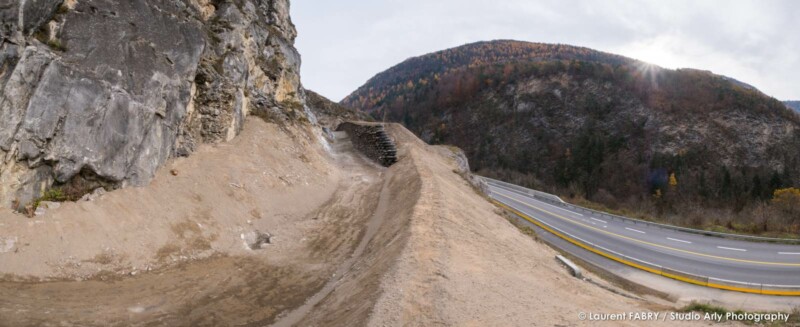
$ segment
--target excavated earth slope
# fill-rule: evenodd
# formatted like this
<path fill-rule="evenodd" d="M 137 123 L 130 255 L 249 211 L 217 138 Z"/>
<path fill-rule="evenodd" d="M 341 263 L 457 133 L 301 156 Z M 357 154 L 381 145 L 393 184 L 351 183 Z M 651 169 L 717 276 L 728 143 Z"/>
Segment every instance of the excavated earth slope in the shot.
<path fill-rule="evenodd" d="M 573 279 L 554 259 L 555 251 L 521 233 L 510 223 L 463 178 L 463 165 L 457 164 L 462 158 L 450 148 L 425 144 L 400 125 L 393 124 L 386 128 L 397 141 L 400 149 L 401 160 L 389 169 L 389 189 L 394 192 L 391 213 L 351 273 L 342 278 L 336 291 L 326 298 L 300 325 L 345 325 L 349 324 L 377 326 L 476 326 L 499 325 L 517 326 L 590 325 L 594 323 L 578 320 L 578 312 L 620 312 L 669 309 L 659 304 L 623 296 L 591 283 Z"/>
<path fill-rule="evenodd" d="M 267 324 L 282 311 L 298 306 L 328 280 L 339 264 L 351 254 L 378 202 L 382 180 L 380 168 L 361 159 L 345 142 L 337 142 L 326 148 L 309 126 L 278 126 L 256 118 L 248 120 L 241 135 L 228 144 L 204 145 L 191 157 L 171 160 L 147 187 L 116 190 L 91 201 L 62 204 L 59 208 L 32 219 L 7 211 L 0 213 L 0 238 L 15 240 L 12 247 L 0 255 L 0 273 L 6 274 L 0 285 L 0 325 L 37 325 L 64 321 L 79 325 L 138 324 L 198 325 Z"/>
<path fill-rule="evenodd" d="M 115 191 L 91 201 L 68 203 L 33 220 L 9 213 L 3 215 L 4 235 L 15 234 L 14 250 L 0 254 L 0 268 L 6 276 L 0 284 L 0 325 L 242 325 L 381 325 L 574 325 L 579 311 L 610 312 L 667 308 L 618 295 L 591 283 L 575 280 L 553 260 L 554 251 L 521 233 L 464 180 L 458 154 L 445 147 L 428 146 L 397 124 L 386 129 L 398 143 L 400 160 L 388 169 L 369 162 L 353 150 L 345 137 L 326 147 L 319 144 L 317 134 L 307 126 L 281 126 L 250 118 L 241 135 L 229 144 L 201 146 L 193 157 L 170 160 L 149 186 Z M 269 232 L 269 243 L 251 245 Z"/>

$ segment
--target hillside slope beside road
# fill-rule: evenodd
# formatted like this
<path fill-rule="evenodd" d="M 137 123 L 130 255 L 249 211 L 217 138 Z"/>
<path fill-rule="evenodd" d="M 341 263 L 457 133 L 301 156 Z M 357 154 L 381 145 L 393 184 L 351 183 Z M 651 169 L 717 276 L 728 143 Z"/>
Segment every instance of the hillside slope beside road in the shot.
<path fill-rule="evenodd" d="M 741 209 L 769 199 L 775 189 L 798 185 L 800 181 L 800 117 L 778 101 L 728 78 L 693 69 L 669 70 L 635 60 L 580 47 L 510 41 L 495 41 L 470 44 L 410 59 L 377 75 L 341 103 L 403 124 L 426 141 L 437 144 L 451 144 L 464 149 L 475 171 L 487 176 L 539 189 L 578 196 L 613 207 L 645 211 L 649 214 L 671 213 L 679 220 L 705 219 L 711 215 L 700 212 L 704 208 Z M 727 224 L 733 215 L 720 214 L 708 219 L 722 225 L 746 225 L 753 222 L 744 219 Z M 772 226 L 786 228 L 778 232 L 793 233 L 791 217 Z M 668 184 L 673 173 L 677 185 Z"/>
<path fill-rule="evenodd" d="M 381 291 L 369 320 L 369 325 L 378 326 L 438 325 L 467 326 L 501 325 L 518 326 L 592 324 L 578 320 L 579 312 L 623 312 L 668 309 L 662 306 L 621 296 L 587 282 L 572 278 L 554 259 L 555 251 L 523 234 L 503 217 L 498 209 L 475 191 L 457 172 L 458 167 L 452 151 L 446 147 L 426 145 L 402 126 L 394 124 L 386 128 L 399 144 L 401 159 L 396 166 L 412 171 L 411 177 L 418 179 L 419 196 L 401 230 L 407 239 L 398 257 L 380 283 Z M 663 325 L 675 325 L 669 321 Z"/>
<path fill-rule="evenodd" d="M 283 129 L 256 119 L 247 121 L 242 135 L 228 144 L 201 147 L 194 156 L 170 162 L 147 187 L 116 191 L 89 202 L 65 204 L 34 220 L 12 215 L 4 218 L 4 232 L 16 232 L 19 250 L 0 254 L 3 272 L 25 276 L 61 277 L 46 283 L 7 280 L 0 282 L 0 323 L 18 326 L 66 322 L 79 325 L 134 324 L 206 325 L 253 324 L 341 326 L 345 325 L 397 326 L 408 325 L 577 325 L 579 312 L 667 311 L 669 306 L 618 295 L 589 282 L 575 279 L 553 259 L 556 252 L 520 232 L 460 176 L 458 160 L 450 148 L 426 145 L 398 124 L 388 126 L 389 133 L 398 141 L 400 161 L 389 168 L 380 168 L 346 152 L 325 153 L 314 135 L 295 128 Z M 248 245 L 249 232 L 271 232 L 271 243 L 253 251 Z"/>

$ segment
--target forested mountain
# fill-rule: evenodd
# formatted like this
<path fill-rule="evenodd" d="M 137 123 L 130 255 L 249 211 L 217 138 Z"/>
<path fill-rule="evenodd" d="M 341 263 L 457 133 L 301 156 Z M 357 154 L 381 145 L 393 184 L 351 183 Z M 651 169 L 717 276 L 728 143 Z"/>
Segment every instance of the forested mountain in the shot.
<path fill-rule="evenodd" d="M 611 207 L 643 211 L 661 216 L 677 215 L 688 217 L 704 208 L 716 208 L 738 212 L 749 210 L 771 199 L 775 190 L 797 185 L 800 180 L 800 117 L 788 110 L 784 104 L 741 82 L 706 71 L 691 69 L 669 70 L 632 59 L 579 47 L 511 41 L 494 41 L 471 44 L 410 59 L 379 74 L 341 102 L 366 112 L 374 117 L 401 122 L 428 142 L 451 144 L 464 148 L 473 167 L 479 173 L 578 198 L 585 198 Z M 789 218 L 781 224 L 796 232 L 800 228 L 800 219 Z M 735 227 L 736 221 L 718 221 L 713 223 Z"/>
<path fill-rule="evenodd" d="M 784 101 L 784 104 L 788 107 L 800 113 L 800 101 Z"/>

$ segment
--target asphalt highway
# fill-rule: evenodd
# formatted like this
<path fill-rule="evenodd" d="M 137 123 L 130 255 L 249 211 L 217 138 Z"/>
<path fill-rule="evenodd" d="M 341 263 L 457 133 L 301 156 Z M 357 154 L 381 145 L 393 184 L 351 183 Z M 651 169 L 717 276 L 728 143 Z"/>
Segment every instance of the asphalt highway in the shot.
<path fill-rule="evenodd" d="M 606 252 L 621 258 L 632 258 L 631 262 L 639 263 L 648 266 L 656 265 L 680 272 L 709 277 L 724 281 L 782 286 L 800 286 L 800 245 L 793 245 L 735 240 L 690 233 L 643 224 L 609 219 L 606 217 L 572 211 L 560 206 L 541 201 L 523 192 L 488 181 L 489 189 L 489 196 L 499 202 L 571 238 L 594 245 Z"/>

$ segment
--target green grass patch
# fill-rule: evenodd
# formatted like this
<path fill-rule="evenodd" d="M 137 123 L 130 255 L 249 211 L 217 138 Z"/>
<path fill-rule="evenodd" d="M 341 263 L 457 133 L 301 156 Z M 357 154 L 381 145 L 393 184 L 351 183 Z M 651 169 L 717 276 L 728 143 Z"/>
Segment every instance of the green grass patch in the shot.
<path fill-rule="evenodd" d="M 42 196 L 33 201 L 33 207 L 34 211 L 42 202 L 64 202 L 70 200 L 69 196 L 60 188 L 53 188 L 45 191 Z"/>

